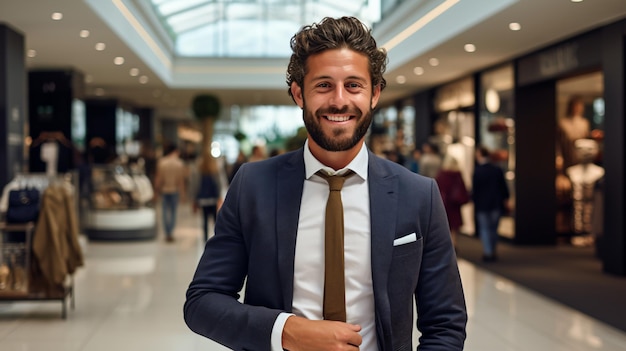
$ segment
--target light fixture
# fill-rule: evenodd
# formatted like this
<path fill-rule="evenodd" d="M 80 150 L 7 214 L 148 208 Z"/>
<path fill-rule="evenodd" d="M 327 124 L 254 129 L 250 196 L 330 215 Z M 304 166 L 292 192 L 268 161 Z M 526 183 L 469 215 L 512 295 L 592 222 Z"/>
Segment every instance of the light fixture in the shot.
<path fill-rule="evenodd" d="M 148 81 L 148 77 L 144 75 L 143 74 L 140 78 L 139 76 L 139 82 L 142 84 L 146 84 Z"/>
<path fill-rule="evenodd" d="M 102 51 L 105 50 L 106 46 L 104 43 L 100 42 L 95 45 L 95 49 L 98 51 Z"/>
<path fill-rule="evenodd" d="M 63 18 L 63 14 L 59 12 L 56 12 L 52 13 L 51 17 L 53 20 L 57 20 L 57 21 L 62 19 Z"/>
<path fill-rule="evenodd" d="M 429 64 L 434 67 L 439 65 L 439 60 L 436 58 L 430 58 L 429 60 Z"/>
<path fill-rule="evenodd" d="M 475 52 L 476 50 L 476 46 L 473 44 L 465 44 L 464 49 L 466 52 L 471 53 Z"/>
<path fill-rule="evenodd" d="M 423 68 L 418 66 L 413 69 L 414 74 L 419 76 L 424 74 L 424 70 Z"/>
<path fill-rule="evenodd" d="M 82 30 L 79 32 L 79 36 L 82 38 L 86 38 L 89 37 L 90 33 L 88 30 Z"/>
<path fill-rule="evenodd" d="M 29 58 L 33 58 L 37 56 L 37 54 L 36 50 L 32 49 L 30 49 L 27 51 L 27 55 Z"/>
<path fill-rule="evenodd" d="M 520 23 L 514 22 L 513 22 L 509 24 L 509 29 L 513 31 L 517 31 L 521 30 L 521 26 Z"/>
<path fill-rule="evenodd" d="M 500 107 L 500 98 L 498 92 L 494 89 L 490 89 L 492 88 L 486 90 L 485 97 L 485 105 L 488 111 L 492 113 L 497 113 Z"/>
<path fill-rule="evenodd" d="M 123 57 L 119 56 L 114 58 L 114 64 L 117 65 L 122 65 L 124 62 L 125 61 Z"/>
<path fill-rule="evenodd" d="M 571 2 L 575 3 L 579 3 L 584 1 L 582 0 L 571 0 Z"/>
<path fill-rule="evenodd" d="M 405 84 L 406 82 L 406 77 L 403 75 L 398 75 L 396 78 L 396 82 L 399 84 Z"/>
<path fill-rule="evenodd" d="M 134 77 L 139 75 L 139 69 L 137 68 L 131 68 L 129 72 L 131 76 L 133 76 Z"/>

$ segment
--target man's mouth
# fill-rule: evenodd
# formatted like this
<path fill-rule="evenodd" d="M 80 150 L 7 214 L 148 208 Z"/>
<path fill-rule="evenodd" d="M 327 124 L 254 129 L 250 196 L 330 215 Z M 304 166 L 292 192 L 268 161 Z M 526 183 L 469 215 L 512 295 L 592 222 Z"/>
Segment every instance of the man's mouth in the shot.
<path fill-rule="evenodd" d="M 323 117 L 332 122 L 343 122 L 347 121 L 352 117 L 350 116 L 344 116 L 328 115 L 324 115 Z"/>

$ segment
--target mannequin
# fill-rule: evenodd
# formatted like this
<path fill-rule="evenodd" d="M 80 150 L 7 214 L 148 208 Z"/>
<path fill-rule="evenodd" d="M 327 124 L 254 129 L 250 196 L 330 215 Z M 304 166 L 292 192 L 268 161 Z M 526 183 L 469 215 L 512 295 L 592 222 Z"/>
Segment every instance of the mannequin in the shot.
<path fill-rule="evenodd" d="M 593 239 L 590 235 L 592 232 L 592 220 L 593 208 L 594 188 L 596 184 L 604 175 L 604 168 L 594 164 L 593 161 L 598 152 L 598 145 L 596 141 L 591 139 L 579 139 L 574 143 L 577 156 L 580 161 L 578 164 L 571 166 L 566 169 L 566 174 L 570 178 L 572 186 L 573 212 L 573 229 L 575 234 L 587 236 L 582 242 L 589 245 Z"/>
<path fill-rule="evenodd" d="M 578 163 L 577 154 L 574 144 L 576 140 L 589 137 L 590 131 L 590 121 L 583 116 L 584 110 L 584 103 L 581 96 L 575 96 L 570 99 L 567 107 L 566 116 L 558 121 L 557 138 L 557 158 L 561 158 L 564 169 Z"/>

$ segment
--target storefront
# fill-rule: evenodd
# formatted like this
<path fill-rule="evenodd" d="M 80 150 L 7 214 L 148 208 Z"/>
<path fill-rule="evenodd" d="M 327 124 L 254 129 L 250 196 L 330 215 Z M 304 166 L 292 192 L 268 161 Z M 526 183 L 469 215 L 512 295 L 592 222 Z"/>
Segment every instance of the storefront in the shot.
<path fill-rule="evenodd" d="M 623 170 L 624 164 L 624 57 L 626 21 L 622 21 L 576 37 L 516 60 L 515 119 L 516 138 L 514 151 L 516 162 L 516 217 L 523 220 L 516 221 L 514 242 L 520 244 L 557 244 L 565 242 L 583 246 L 594 245 L 607 273 L 626 275 L 625 259 Z"/>

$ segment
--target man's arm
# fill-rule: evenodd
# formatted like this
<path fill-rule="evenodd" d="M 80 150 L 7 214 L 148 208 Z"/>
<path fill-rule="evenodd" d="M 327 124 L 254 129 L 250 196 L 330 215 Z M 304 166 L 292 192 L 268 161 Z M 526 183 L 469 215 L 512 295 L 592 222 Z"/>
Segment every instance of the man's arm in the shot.
<path fill-rule="evenodd" d="M 418 316 L 417 326 L 421 334 L 418 350 L 424 351 L 431 350 L 463 350 L 464 341 L 466 336 L 467 315 L 463 291 L 454 250 L 451 242 L 446 213 L 437 186 L 433 180 L 431 187 L 431 210 L 429 230 L 425 237 L 425 244 L 419 280 L 415 294 Z"/>

